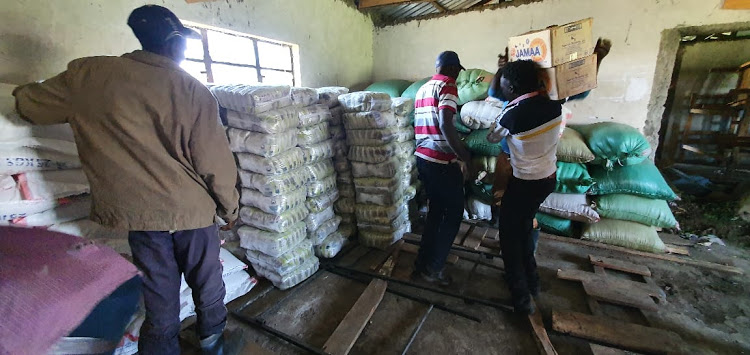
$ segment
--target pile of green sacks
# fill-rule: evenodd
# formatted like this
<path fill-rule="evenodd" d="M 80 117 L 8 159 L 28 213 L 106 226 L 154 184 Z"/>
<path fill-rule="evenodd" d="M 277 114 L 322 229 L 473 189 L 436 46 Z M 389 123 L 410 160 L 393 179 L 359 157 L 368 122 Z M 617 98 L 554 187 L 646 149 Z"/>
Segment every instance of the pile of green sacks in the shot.
<path fill-rule="evenodd" d="M 558 148 L 558 183 L 556 191 L 560 193 L 585 193 L 591 197 L 590 206 L 599 216 L 601 220 L 580 222 L 564 218 L 558 213 L 538 213 L 537 218 L 543 230 L 553 234 L 575 237 L 648 252 L 663 253 L 666 248 L 657 233 L 657 228 L 680 228 L 667 203 L 677 198 L 656 167 L 648 158 L 651 148 L 644 136 L 633 127 L 618 123 L 606 122 L 567 128 Z M 573 146 L 565 140 L 576 137 L 576 145 L 580 150 L 582 142 L 591 154 L 575 162 L 576 153 L 568 156 L 560 151 Z M 539 211 L 549 212 L 543 204 Z"/>

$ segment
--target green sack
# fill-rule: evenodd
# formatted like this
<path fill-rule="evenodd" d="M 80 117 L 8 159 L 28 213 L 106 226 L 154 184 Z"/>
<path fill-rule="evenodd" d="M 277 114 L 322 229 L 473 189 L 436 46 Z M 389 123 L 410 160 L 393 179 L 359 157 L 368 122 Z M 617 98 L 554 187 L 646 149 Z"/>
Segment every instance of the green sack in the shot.
<path fill-rule="evenodd" d="M 625 124 L 610 122 L 603 122 L 588 125 L 572 126 L 572 128 L 581 133 L 588 146 L 596 157 L 594 163 L 606 166 L 609 169 L 613 169 L 616 165 L 621 166 L 636 165 L 646 160 L 651 151 L 651 147 L 645 137 L 635 128 Z"/>
<path fill-rule="evenodd" d="M 596 183 L 588 193 L 592 195 L 625 194 L 637 195 L 644 197 L 671 201 L 677 199 L 677 196 L 668 185 L 655 165 L 649 160 L 637 165 L 619 167 L 609 171 L 606 168 L 598 166 L 590 166 L 590 174 Z"/>
<path fill-rule="evenodd" d="M 471 128 L 467 127 L 461 120 L 461 117 L 459 112 L 455 112 L 457 113 L 453 116 L 453 122 L 456 129 L 459 133 L 468 134 L 471 132 Z"/>
<path fill-rule="evenodd" d="M 557 163 L 556 182 L 555 192 L 567 194 L 585 194 L 594 184 L 594 180 L 589 174 L 586 165 L 579 163 L 570 163 L 558 161 Z"/>
<path fill-rule="evenodd" d="M 574 163 L 587 163 L 592 161 L 596 158 L 584 141 L 584 140 L 580 133 L 570 128 L 566 127 L 564 130 L 557 147 L 557 152 L 556 154 L 559 161 Z"/>
<path fill-rule="evenodd" d="M 502 150 L 500 143 L 491 143 L 486 138 L 490 130 L 488 129 L 473 130 L 464 140 L 470 152 L 484 156 L 498 156 Z"/>
<path fill-rule="evenodd" d="M 480 69 L 468 69 L 460 72 L 456 82 L 458 90 L 459 101 L 457 105 L 461 106 L 470 101 L 478 101 L 487 98 L 489 87 L 494 75 L 493 73 Z"/>
<path fill-rule="evenodd" d="M 625 194 L 612 194 L 608 195 L 598 196 L 595 200 L 595 208 L 601 217 L 637 222 L 645 225 L 666 228 L 678 228 L 678 223 L 675 218 L 666 201 Z"/>
<path fill-rule="evenodd" d="M 417 81 L 413 83 L 409 86 L 402 92 L 401 97 L 413 99 L 416 99 L 416 95 L 420 88 L 429 81 L 433 77 L 430 77 Z"/>
<path fill-rule="evenodd" d="M 367 87 L 364 91 L 380 92 L 388 94 L 391 98 L 400 97 L 405 90 L 412 84 L 410 81 L 394 79 L 395 80 L 390 80 L 382 81 L 374 83 Z"/>
<path fill-rule="evenodd" d="M 483 183 L 478 185 L 472 182 L 468 183 L 470 186 L 471 196 L 473 196 L 482 202 L 486 204 L 493 205 L 494 201 L 493 194 L 492 190 L 493 186 L 492 184 L 485 184 Z"/>
<path fill-rule="evenodd" d="M 666 247 L 658 235 L 655 227 L 645 225 L 638 223 L 627 221 L 603 218 L 599 222 L 591 224 L 585 224 L 581 238 L 611 245 L 619 246 L 637 250 L 656 253 L 665 253 Z"/>
<path fill-rule="evenodd" d="M 573 221 L 554 216 L 540 212 L 536 214 L 537 221 L 542 231 L 546 233 L 562 236 L 574 238 L 576 237 L 575 224 Z"/>

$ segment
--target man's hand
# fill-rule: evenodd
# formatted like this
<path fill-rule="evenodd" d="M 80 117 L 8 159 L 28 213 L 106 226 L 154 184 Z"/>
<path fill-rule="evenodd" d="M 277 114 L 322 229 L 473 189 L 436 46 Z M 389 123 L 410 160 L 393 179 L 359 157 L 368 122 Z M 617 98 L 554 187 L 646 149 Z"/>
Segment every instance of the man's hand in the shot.
<path fill-rule="evenodd" d="M 236 224 L 236 220 L 234 220 L 229 222 L 225 225 L 220 227 L 220 230 L 223 231 L 228 231 L 232 229 L 235 225 Z"/>
<path fill-rule="evenodd" d="M 597 55 L 598 62 L 599 61 L 600 61 L 609 54 L 610 50 L 611 50 L 612 44 L 610 40 L 608 39 L 603 38 L 599 38 L 596 44 L 594 51 Z"/>
<path fill-rule="evenodd" d="M 501 69 L 507 64 L 509 60 L 508 47 L 506 47 L 503 55 L 502 53 L 498 55 L 498 68 Z"/>

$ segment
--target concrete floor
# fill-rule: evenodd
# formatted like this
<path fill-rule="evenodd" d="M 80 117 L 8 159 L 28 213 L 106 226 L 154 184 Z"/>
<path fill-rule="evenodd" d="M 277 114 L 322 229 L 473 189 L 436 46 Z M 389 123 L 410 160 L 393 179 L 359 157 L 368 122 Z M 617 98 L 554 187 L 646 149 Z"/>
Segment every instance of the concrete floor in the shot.
<path fill-rule="evenodd" d="M 556 279 L 557 269 L 576 269 L 593 270 L 588 261 L 589 254 L 620 259 L 649 266 L 657 284 L 667 291 L 667 301 L 658 312 L 641 312 L 613 305 L 603 307 L 605 315 L 618 319 L 674 331 L 683 337 L 686 353 L 724 354 L 750 353 L 750 282 L 746 275 L 735 275 L 644 257 L 632 256 L 606 250 L 545 239 L 541 239 L 537 257 L 542 279 L 542 294 L 537 301 L 551 339 L 559 354 L 589 354 L 588 342 L 551 332 L 551 310 L 571 310 L 590 314 L 580 283 Z M 324 271 L 314 279 L 292 290 L 278 291 L 262 280 L 249 294 L 229 304 L 230 310 L 253 300 L 242 312 L 248 316 L 257 316 L 270 307 L 261 317 L 269 326 L 297 337 L 314 346 L 321 348 L 365 288 L 365 284 Z M 391 284 L 393 288 L 440 302 L 480 318 L 480 324 L 437 309 L 432 311 L 409 350 L 408 354 L 537 354 L 528 320 L 500 310 L 476 304 L 468 304 L 454 298 L 416 290 L 410 287 Z M 400 354 L 427 306 L 392 294 L 387 293 L 350 353 L 355 354 Z M 468 277 L 474 265 L 471 254 L 461 254 L 467 256 L 448 269 L 458 282 L 452 291 L 504 303 L 509 297 L 500 270 L 481 265 Z M 731 263 L 750 273 L 750 259 L 747 252 L 729 247 L 691 248 L 692 258 L 718 262 Z M 306 352 L 262 331 L 247 326 L 230 317 L 229 328 L 239 327 L 245 332 L 247 339 L 275 354 L 302 354 Z M 356 246 L 336 262 L 364 270 L 385 256 L 385 252 Z M 393 277 L 407 277 L 414 255 L 402 253 Z M 481 259 L 498 266 L 503 266 L 500 259 Z"/>

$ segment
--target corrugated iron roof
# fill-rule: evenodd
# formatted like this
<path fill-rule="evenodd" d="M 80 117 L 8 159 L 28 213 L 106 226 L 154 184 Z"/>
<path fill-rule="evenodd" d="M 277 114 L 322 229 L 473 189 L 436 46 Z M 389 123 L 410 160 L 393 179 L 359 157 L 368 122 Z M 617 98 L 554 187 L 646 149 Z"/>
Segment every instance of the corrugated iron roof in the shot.
<path fill-rule="evenodd" d="M 446 14 L 469 9 L 473 6 L 479 4 L 483 0 L 437 0 L 435 1 L 419 1 L 390 5 L 380 6 L 362 10 L 368 13 L 372 14 L 377 18 L 380 25 L 384 25 L 413 19 L 417 19 L 422 17 L 444 13 Z M 509 1 L 511 0 L 492 0 L 483 5 L 499 4 L 499 2 Z"/>

